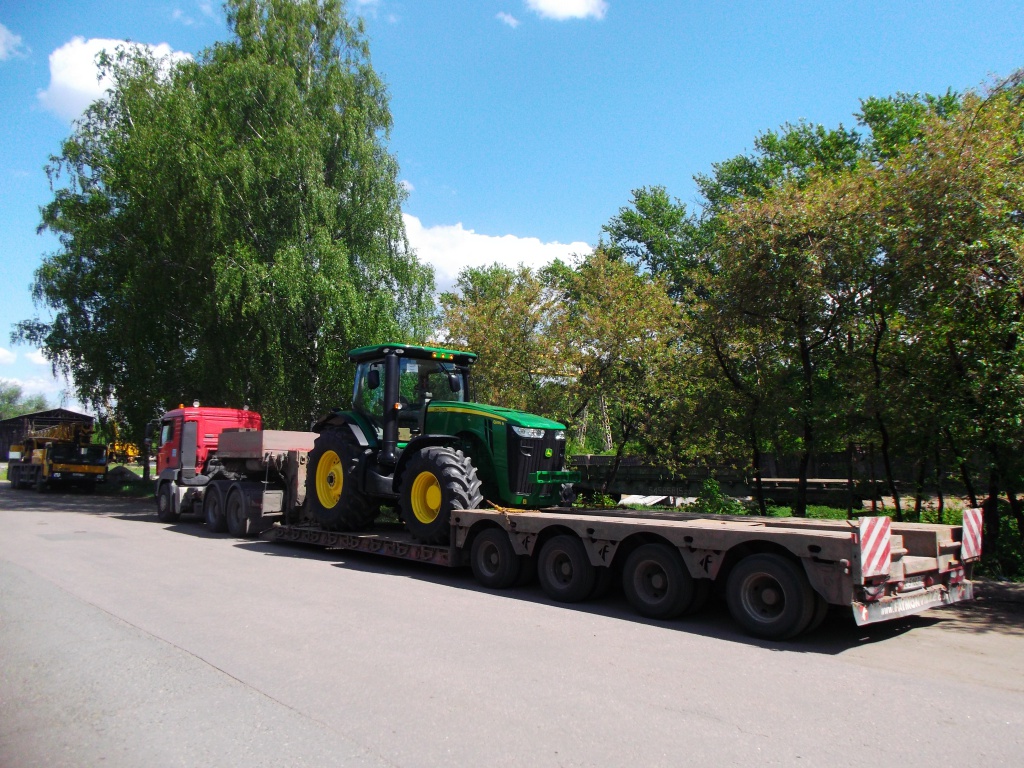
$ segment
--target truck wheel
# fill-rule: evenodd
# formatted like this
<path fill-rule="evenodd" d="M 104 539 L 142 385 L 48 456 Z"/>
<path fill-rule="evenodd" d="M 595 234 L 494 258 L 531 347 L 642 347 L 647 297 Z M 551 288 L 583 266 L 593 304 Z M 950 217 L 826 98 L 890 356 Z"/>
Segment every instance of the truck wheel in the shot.
<path fill-rule="evenodd" d="M 425 543 L 444 544 L 449 541 L 451 511 L 477 508 L 482 504 L 481 483 L 471 461 L 462 451 L 447 447 L 427 447 L 412 458 L 406 467 L 401 479 L 400 500 L 401 517 L 414 538 Z"/>
<path fill-rule="evenodd" d="M 814 592 L 799 564 L 779 555 L 769 553 L 751 555 L 740 561 L 730 574 L 726 588 L 727 603 L 731 614 L 747 633 L 762 638 L 776 640 L 790 639 L 804 631 L 810 625 L 815 609 Z"/>
<path fill-rule="evenodd" d="M 239 538 L 250 538 L 253 534 L 254 527 L 251 519 L 246 513 L 246 503 L 244 495 L 237 487 L 229 491 L 225 507 L 225 515 L 228 532 L 233 536 Z"/>
<path fill-rule="evenodd" d="M 693 602 L 696 594 L 694 581 L 678 551 L 665 544 L 653 543 L 640 546 L 629 555 L 624 566 L 623 575 L 623 587 L 627 600 L 640 615 L 656 619 L 673 619 L 683 614 Z"/>
<path fill-rule="evenodd" d="M 329 530 L 350 531 L 363 529 L 369 525 L 379 512 L 379 505 L 374 503 L 363 491 L 355 473 L 360 455 L 360 449 L 336 430 L 326 429 L 316 438 L 313 450 L 310 454 L 306 485 L 306 496 L 310 509 L 320 525 Z"/>
<path fill-rule="evenodd" d="M 561 602 L 577 602 L 588 598 L 593 591 L 598 577 L 597 570 L 591 563 L 584 546 L 578 537 L 568 534 L 562 534 L 554 537 L 544 544 L 538 557 L 537 567 L 540 584 L 545 593 L 554 600 Z"/>
<path fill-rule="evenodd" d="M 222 494 L 218 486 L 211 484 L 205 490 L 203 506 L 205 521 L 207 527 L 211 532 L 222 533 L 227 529 L 227 522 L 224 510 L 224 502 Z"/>
<path fill-rule="evenodd" d="M 164 523 L 173 523 L 178 520 L 179 514 L 174 508 L 173 492 L 170 483 L 165 482 L 160 488 L 157 497 L 157 516 L 160 521 Z"/>
<path fill-rule="evenodd" d="M 471 550 L 471 568 L 476 579 L 481 585 L 493 589 L 505 589 L 515 585 L 519 578 L 521 570 L 521 560 L 514 550 L 506 532 L 499 528 L 489 528 L 479 533 L 474 539 Z"/>
<path fill-rule="evenodd" d="M 46 489 L 47 485 L 45 480 L 41 472 L 36 475 L 34 484 L 34 488 L 36 492 L 42 492 Z"/>

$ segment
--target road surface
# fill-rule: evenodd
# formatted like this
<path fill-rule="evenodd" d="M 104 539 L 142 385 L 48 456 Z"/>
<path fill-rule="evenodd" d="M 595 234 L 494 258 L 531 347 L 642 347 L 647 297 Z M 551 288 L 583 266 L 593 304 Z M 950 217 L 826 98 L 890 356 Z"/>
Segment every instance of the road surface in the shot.
<path fill-rule="evenodd" d="M 858 630 L 847 616 L 833 614 L 819 633 L 788 645 L 754 641 L 740 634 L 719 602 L 695 618 L 664 624 L 636 618 L 619 595 L 578 607 L 553 603 L 535 586 L 495 594 L 477 587 L 469 572 L 211 535 L 197 522 L 160 525 L 148 501 L 12 490 L 0 485 L 0 766 L 602 766 L 761 765 L 1018 766 L 1024 754 L 1024 607 L 1004 591 L 987 591 L 978 602 Z"/>

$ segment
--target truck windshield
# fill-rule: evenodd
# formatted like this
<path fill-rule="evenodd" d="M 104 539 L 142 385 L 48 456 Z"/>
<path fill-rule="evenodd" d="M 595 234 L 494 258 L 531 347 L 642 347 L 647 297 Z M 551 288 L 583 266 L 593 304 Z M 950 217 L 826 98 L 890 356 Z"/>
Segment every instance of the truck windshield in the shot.
<path fill-rule="evenodd" d="M 82 446 L 65 443 L 52 445 L 49 454 L 51 462 L 60 463 L 93 464 L 102 465 L 105 461 L 105 447 L 101 445 L 92 445 Z"/>

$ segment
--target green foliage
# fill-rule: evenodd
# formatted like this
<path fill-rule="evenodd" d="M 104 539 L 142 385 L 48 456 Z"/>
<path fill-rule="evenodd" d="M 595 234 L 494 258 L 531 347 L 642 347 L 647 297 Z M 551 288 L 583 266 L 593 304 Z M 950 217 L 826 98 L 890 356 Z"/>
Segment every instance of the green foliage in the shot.
<path fill-rule="evenodd" d="M 732 514 L 736 515 L 749 514 L 748 510 L 738 501 L 724 494 L 721 489 L 720 485 L 714 478 L 708 478 L 703 481 L 701 489 L 696 500 L 688 510 L 702 514 Z"/>
<path fill-rule="evenodd" d="M 143 424 L 163 407 L 194 399 L 210 404 L 259 407 L 268 426 L 304 427 L 320 412 L 341 402 L 352 378 L 344 353 L 353 346 L 387 340 L 416 340 L 425 336 L 431 316 L 432 275 L 408 249 L 401 217 L 397 164 L 384 147 L 391 124 L 386 89 L 372 68 L 362 28 L 348 23 L 340 0 L 229 0 L 227 7 L 233 38 L 174 68 L 140 55 L 108 50 L 103 63 L 115 82 L 107 99 L 91 105 L 48 168 L 55 199 L 44 208 L 42 227 L 59 235 L 61 246 L 37 271 L 34 292 L 37 302 L 53 311 L 53 322 L 25 321 L 15 335 L 43 346 L 57 367 L 72 376 L 79 398 L 101 409 L 112 407 L 140 441 Z"/>
<path fill-rule="evenodd" d="M 25 395 L 21 386 L 15 383 L 0 379 L 0 420 L 48 409 L 51 407 L 43 395 Z"/>

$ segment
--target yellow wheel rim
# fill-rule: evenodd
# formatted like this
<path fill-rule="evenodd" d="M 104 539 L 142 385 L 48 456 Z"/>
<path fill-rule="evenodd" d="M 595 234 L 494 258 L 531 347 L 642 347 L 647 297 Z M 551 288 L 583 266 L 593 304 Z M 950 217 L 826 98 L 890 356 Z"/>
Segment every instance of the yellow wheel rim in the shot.
<path fill-rule="evenodd" d="M 426 524 L 434 522 L 438 515 L 441 507 L 442 496 L 440 484 L 434 474 L 429 471 L 423 471 L 415 478 L 411 490 L 411 504 L 413 513 L 419 522 Z"/>
<path fill-rule="evenodd" d="M 319 503 L 325 508 L 333 508 L 339 501 L 342 491 L 344 480 L 342 462 L 337 453 L 332 450 L 328 450 L 321 456 L 316 469 L 316 489 Z"/>

